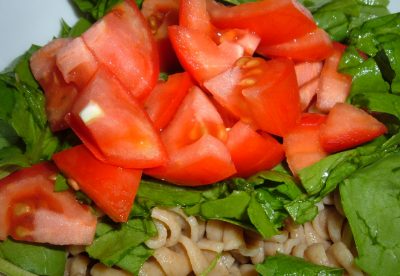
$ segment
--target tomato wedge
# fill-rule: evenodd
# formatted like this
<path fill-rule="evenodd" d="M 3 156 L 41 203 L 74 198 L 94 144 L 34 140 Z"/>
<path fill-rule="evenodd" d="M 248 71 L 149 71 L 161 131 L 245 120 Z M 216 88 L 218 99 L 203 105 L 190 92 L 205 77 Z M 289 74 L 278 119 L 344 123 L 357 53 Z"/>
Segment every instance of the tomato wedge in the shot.
<path fill-rule="evenodd" d="M 58 172 L 52 164 L 48 163 L 42 163 L 13 173 L 0 181 L 0 201 L 2 204 L 0 211 L 0 240 L 6 239 L 8 235 L 17 240 L 62 245 L 80 244 L 84 245 L 89 244 L 93 241 L 96 227 L 97 219 L 90 211 L 88 207 L 77 202 L 73 194 L 69 191 L 63 192 L 54 192 L 54 182 Z"/>
<path fill-rule="evenodd" d="M 126 0 L 116 6 L 105 16 L 82 35 L 84 41 L 99 63 L 113 73 L 131 95 L 141 100 L 145 99 L 157 82 L 159 71 L 157 48 L 150 30 L 145 19 L 137 7 L 133 0 Z"/>
<path fill-rule="evenodd" d="M 214 39 L 216 35 L 216 31 L 214 26 L 210 23 L 210 17 L 207 11 L 207 6 L 206 1 L 202 0 L 186 0 L 184 1 L 180 1 L 179 16 L 179 25 L 205 34 L 209 36 L 210 38 Z"/>
<path fill-rule="evenodd" d="M 346 103 L 337 103 L 331 110 L 325 123 L 321 127 L 320 140 L 323 148 L 328 152 L 336 152 L 355 147 L 371 140 L 387 132 L 386 126 L 370 115 L 366 112 L 356 107 Z"/>
<path fill-rule="evenodd" d="M 176 112 L 187 93 L 189 89 L 193 84 L 190 77 L 188 73 L 184 72 L 185 73 L 177 73 L 169 76 L 167 81 L 158 83 L 144 103 L 144 106 L 146 111 L 153 122 L 154 128 L 162 130 L 168 124 Z"/>
<path fill-rule="evenodd" d="M 278 44 L 268 45 L 260 45 L 257 50 L 257 53 L 267 57 L 285 57 L 290 58 L 294 60 L 301 61 L 319 61 L 323 60 L 329 56 L 332 52 L 333 48 L 331 40 L 329 36 L 324 30 L 320 28 L 316 28 L 316 29 L 300 37 L 293 38 L 292 40 Z"/>
<path fill-rule="evenodd" d="M 316 61 L 318 62 L 300 62 L 295 64 L 295 69 L 297 80 L 298 86 L 302 86 L 312 80 L 319 76 L 322 70 L 323 66 L 323 62 Z"/>
<path fill-rule="evenodd" d="M 278 143 L 275 139 L 266 133 L 262 133 L 260 134 L 253 130 L 251 126 L 239 121 L 231 129 L 228 134 L 227 146 L 231 155 L 237 171 L 237 176 L 244 177 L 248 177 L 260 171 L 271 169 L 281 162 L 284 158 L 284 151 L 282 145 Z"/>
<path fill-rule="evenodd" d="M 272 45 L 289 41 L 293 39 L 298 38 L 314 30 L 316 26 L 311 14 L 302 6 L 297 1 L 289 0 L 282 0 L 278 1 L 272 0 L 266 0 L 254 2 L 250 2 L 235 6 L 227 6 L 218 3 L 212 0 L 208 0 L 207 7 L 211 17 L 211 22 L 217 27 L 223 29 L 231 29 L 235 28 L 253 31 L 261 38 L 260 46 L 267 45 Z"/>
<path fill-rule="evenodd" d="M 78 92 L 76 88 L 73 84 L 69 84 L 64 81 L 63 77 L 56 64 L 56 55 L 60 49 L 61 49 L 70 42 L 70 39 L 56 39 L 51 42 L 34 53 L 30 60 L 30 67 L 35 78 L 39 83 L 45 92 L 46 104 L 46 113 L 52 131 L 59 131 L 68 128 L 68 124 L 64 120 L 65 115 L 69 112 Z"/>
<path fill-rule="evenodd" d="M 148 116 L 144 110 L 134 98 L 129 96 L 127 92 L 111 74 L 103 68 L 100 68 L 89 84 L 81 92 L 66 119 L 74 131 L 94 155 L 99 159 L 110 164 L 127 168 L 142 168 L 159 166 L 165 162 L 166 158 L 166 154 L 158 133 L 154 128 Z"/>
<path fill-rule="evenodd" d="M 344 103 L 346 100 L 350 92 L 351 84 L 352 80 L 351 76 L 340 73 L 337 71 L 340 60 L 345 49 L 344 45 L 338 43 L 334 43 L 334 50 L 332 54 L 327 58 L 324 64 L 321 74 L 317 95 L 317 99 L 316 106 L 319 110 L 323 112 L 327 112 L 337 103 Z"/>
<path fill-rule="evenodd" d="M 160 72 L 174 72 L 179 70 L 180 66 L 179 62 L 175 54 L 168 36 L 168 26 L 179 24 L 179 17 L 178 13 L 179 9 L 179 0 L 144 0 L 141 11 L 147 20 L 156 42 L 159 56 Z"/>
<path fill-rule="evenodd" d="M 319 86 L 320 78 L 318 77 L 311 80 L 299 88 L 301 110 L 304 111 L 309 107 L 314 98 L 317 93 L 318 88 Z"/>
<path fill-rule="evenodd" d="M 77 182 L 80 189 L 88 195 L 96 204 L 103 211 L 116 222 L 123 222 L 127 221 L 130 212 L 134 201 L 141 177 L 142 170 L 121 168 L 104 163 L 95 158 L 85 146 L 81 145 L 60 152 L 53 155 L 53 159 L 60 170 L 66 175 Z"/>
<path fill-rule="evenodd" d="M 289 132 L 284 138 L 284 143 L 283 143 L 286 155 L 288 165 L 294 175 L 297 175 L 300 170 L 317 162 L 327 156 L 328 154 L 323 148 L 320 142 L 320 133 L 321 125 L 326 121 L 326 115 L 306 113 L 302 115 L 302 116 L 299 122 L 292 131 Z"/>

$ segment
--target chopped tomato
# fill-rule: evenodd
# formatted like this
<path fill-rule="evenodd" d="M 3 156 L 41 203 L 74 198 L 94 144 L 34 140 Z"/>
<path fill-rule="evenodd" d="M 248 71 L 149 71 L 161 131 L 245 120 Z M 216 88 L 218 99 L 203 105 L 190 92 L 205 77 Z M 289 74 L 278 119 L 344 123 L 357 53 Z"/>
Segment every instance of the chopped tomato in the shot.
<path fill-rule="evenodd" d="M 326 120 L 326 116 L 319 114 L 306 114 L 308 113 L 302 115 L 301 119 L 294 129 L 287 134 L 284 138 L 284 146 L 288 165 L 294 175 L 297 175 L 300 170 L 317 162 L 327 156 L 327 154 L 320 143 L 319 139 L 321 126 Z"/>
<path fill-rule="evenodd" d="M 215 27 L 211 24 L 209 15 L 207 11 L 207 5 L 205 0 L 186 0 L 184 1 L 180 1 L 179 18 L 179 25 L 208 35 L 211 39 L 215 37 Z"/>
<path fill-rule="evenodd" d="M 212 0 L 208 0 L 208 10 L 210 14 L 212 23 L 217 27 L 223 29 L 234 29 L 232 28 L 246 29 L 255 32 L 261 39 L 260 46 L 268 45 L 272 45 L 289 41 L 293 39 L 298 38 L 314 30 L 317 27 L 310 13 L 302 6 L 295 1 L 291 0 L 282 0 L 278 1 L 272 0 L 266 0 L 254 2 L 250 2 L 235 6 L 227 6 L 218 3 Z"/>
<path fill-rule="evenodd" d="M 168 36 L 168 26 L 179 24 L 179 18 L 178 14 L 179 8 L 179 0 L 144 0 L 141 11 L 147 20 L 155 39 L 158 50 L 160 70 L 162 72 L 175 72 L 181 67 L 175 54 Z"/>
<path fill-rule="evenodd" d="M 157 82 L 159 70 L 157 49 L 150 29 L 145 19 L 137 7 L 133 0 L 126 0 L 116 6 L 105 16 L 82 35 L 84 41 L 99 63 L 113 73 L 130 94 L 140 100 L 145 99 Z"/>
<path fill-rule="evenodd" d="M 30 60 L 30 67 L 35 78 L 39 83 L 45 92 L 47 117 L 52 131 L 59 131 L 68 128 L 68 124 L 64 120 L 65 115 L 69 112 L 78 92 L 76 88 L 73 84 L 69 84 L 64 81 L 63 77 L 56 64 L 56 53 L 71 41 L 68 39 L 56 39 L 40 49 L 33 54 Z"/>
<path fill-rule="evenodd" d="M 300 105 L 299 94 L 293 62 L 288 59 L 277 59 L 266 61 L 260 58 L 254 58 L 248 59 L 242 58 L 243 62 L 238 61 L 241 67 L 248 71 L 246 77 L 238 84 L 242 86 L 242 93 L 257 125 L 263 130 L 274 135 L 283 136 L 295 125 L 300 116 Z"/>
<path fill-rule="evenodd" d="M 90 211 L 88 207 L 77 202 L 73 194 L 69 191 L 63 192 L 54 192 L 54 182 L 58 172 L 54 166 L 49 163 L 42 163 L 16 172 L 8 176 L 0 181 L 0 201 L 3 205 L 0 209 L 0 240 L 4 240 L 9 236 L 17 240 L 61 245 L 80 244 L 84 245 L 89 244 L 93 241 L 96 227 L 97 219 Z"/>
<path fill-rule="evenodd" d="M 141 177 L 142 170 L 121 168 L 104 163 L 95 158 L 85 146 L 81 145 L 60 152 L 53 155 L 53 159 L 58 167 L 64 174 L 78 183 L 79 188 L 89 196 L 96 204 L 96 205 L 116 222 L 123 222 L 127 221 L 129 214 L 131 210 Z"/>
<path fill-rule="evenodd" d="M 316 28 L 316 29 L 300 37 L 296 37 L 289 41 L 271 45 L 260 45 L 257 50 L 257 53 L 267 57 L 286 57 L 290 58 L 294 60 L 303 61 L 318 61 L 323 60 L 329 56 L 332 52 L 333 48 L 331 40 L 328 34 L 324 30 L 320 28 Z"/>
<path fill-rule="evenodd" d="M 225 144 L 210 134 L 206 134 L 193 143 L 184 147 L 169 152 L 169 160 L 167 164 L 161 167 L 145 170 L 144 173 L 157 178 L 165 180 L 178 185 L 189 186 L 196 186 L 210 184 L 220 181 L 235 174 L 236 171 L 229 152 Z"/>
<path fill-rule="evenodd" d="M 142 168 L 159 166 L 164 163 L 166 159 L 166 155 L 158 133 L 154 128 L 148 116 L 144 110 L 134 98 L 129 96 L 126 91 L 113 76 L 103 68 L 100 68 L 91 81 L 81 93 L 72 108 L 71 113 L 67 116 L 67 120 L 73 130 L 96 157 L 101 160 L 110 164 L 127 168 Z"/>
<path fill-rule="evenodd" d="M 301 110 L 304 111 L 309 107 L 315 96 L 317 92 L 319 86 L 319 82 L 320 80 L 318 77 L 311 80 L 299 88 Z"/>
<path fill-rule="evenodd" d="M 238 118 L 234 115 L 228 110 L 224 107 L 217 101 L 216 101 L 214 97 L 210 96 L 212 97 L 209 97 L 210 100 L 220 115 L 223 121 L 226 128 L 230 128 L 234 126 L 238 121 Z"/>
<path fill-rule="evenodd" d="M 191 75 L 197 82 L 201 84 L 205 81 L 223 72 L 233 65 L 235 61 L 243 55 L 244 50 L 239 44 L 228 42 L 224 42 L 218 45 L 206 34 L 186 27 L 178 26 L 171 26 L 169 29 L 169 36 L 178 58 L 182 65 Z"/>
<path fill-rule="evenodd" d="M 81 37 L 79 37 L 74 39 L 63 47 L 57 52 L 56 58 L 57 66 L 63 76 L 64 80 L 68 83 L 72 83 L 76 85 L 79 89 L 83 89 L 87 84 L 97 70 L 98 66 L 97 61 L 89 50 L 86 46 Z"/>
<path fill-rule="evenodd" d="M 250 176 L 260 171 L 271 169 L 281 162 L 284 158 L 284 151 L 282 145 L 277 142 L 273 137 L 265 133 L 260 134 L 253 130 L 251 126 L 239 121 L 231 129 L 228 133 L 227 145 L 236 169 L 237 171 L 237 176 L 244 177 Z"/>
<path fill-rule="evenodd" d="M 239 45 L 243 48 L 244 52 L 244 55 L 247 55 L 252 56 L 256 50 L 261 40 L 259 36 L 252 32 L 248 30 L 236 29 L 230 29 L 226 30 L 219 30 L 218 33 L 220 43 L 227 42 L 235 43 Z"/>
<path fill-rule="evenodd" d="M 193 85 L 189 74 L 185 72 L 186 73 L 180 73 L 174 74 L 169 76 L 167 81 L 158 83 L 149 96 L 146 100 L 144 105 L 145 109 L 153 122 L 156 129 L 162 129 L 167 125 L 174 115 L 188 91 Z"/>
<path fill-rule="evenodd" d="M 346 103 L 337 103 L 329 112 L 326 122 L 321 127 L 320 141 L 324 149 L 328 152 L 336 152 L 355 147 L 371 140 L 387 132 L 387 128 L 372 116 L 366 112 L 356 107 Z"/>
<path fill-rule="evenodd" d="M 191 144 L 207 134 L 211 135 L 223 142 L 227 140 L 227 135 L 223 121 L 218 112 L 204 93 L 199 88 L 195 86 L 188 93 L 169 125 L 161 134 L 164 144 L 168 151 L 173 151 Z"/>
<path fill-rule="evenodd" d="M 334 43 L 334 50 L 332 54 L 326 59 L 322 70 L 317 95 L 317 99 L 316 106 L 319 110 L 323 112 L 327 112 L 337 103 L 341 103 L 345 102 L 350 92 L 351 84 L 352 80 L 351 76 L 340 73 L 337 71 L 340 60 L 345 49 L 344 45 L 338 43 Z"/>
<path fill-rule="evenodd" d="M 297 82 L 300 87 L 312 80 L 318 77 L 319 77 L 320 74 L 323 66 L 323 62 L 318 61 L 316 62 L 300 62 L 295 64 L 295 69 L 297 80 Z"/>
<path fill-rule="evenodd" d="M 161 133 L 162 139 L 168 152 L 169 160 L 165 165 L 157 168 L 146 170 L 144 173 L 154 177 L 166 180 L 176 184 L 192 186 L 210 184 L 221 180 L 234 174 L 236 171 L 225 143 L 227 135 L 223 122 L 218 112 L 204 93 L 197 87 L 193 87 L 189 92 L 174 117 L 165 130 Z"/>

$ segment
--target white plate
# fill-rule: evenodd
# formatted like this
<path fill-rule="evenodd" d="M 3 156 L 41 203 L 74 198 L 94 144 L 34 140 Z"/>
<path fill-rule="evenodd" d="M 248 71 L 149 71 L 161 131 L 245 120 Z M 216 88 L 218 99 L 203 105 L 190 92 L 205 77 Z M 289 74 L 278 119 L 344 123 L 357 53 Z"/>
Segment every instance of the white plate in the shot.
<path fill-rule="evenodd" d="M 76 21 L 77 17 L 69 1 L 65 0 L 0 0 L 0 32 L 1 36 L 0 45 L 0 71 L 12 62 L 11 61 L 28 49 L 31 44 L 43 45 L 49 41 L 55 36 L 57 36 L 60 30 L 61 18 L 71 25 Z M 389 7 L 392 12 L 400 11 L 400 0 L 392 0 Z"/>

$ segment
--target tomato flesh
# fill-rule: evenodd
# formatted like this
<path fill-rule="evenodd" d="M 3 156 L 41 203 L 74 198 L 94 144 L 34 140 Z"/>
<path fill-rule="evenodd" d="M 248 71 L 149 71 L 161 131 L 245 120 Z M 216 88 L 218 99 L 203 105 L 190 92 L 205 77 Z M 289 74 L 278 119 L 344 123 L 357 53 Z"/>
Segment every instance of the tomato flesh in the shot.
<path fill-rule="evenodd" d="M 319 76 L 321 72 L 323 67 L 323 63 L 318 61 L 316 62 L 300 62 L 295 64 L 295 70 L 296 74 L 297 82 L 299 86 L 302 86 L 312 80 Z"/>
<path fill-rule="evenodd" d="M 72 193 L 68 191 L 64 192 L 54 192 L 54 181 L 58 172 L 54 166 L 49 163 L 42 163 L 13 173 L 0 181 L 0 201 L 4 205 L 0 210 L 0 240 L 6 239 L 8 235 L 17 240 L 61 245 L 74 244 L 90 244 L 93 240 L 95 232 L 97 220 L 95 216 L 91 213 L 88 207 L 78 203 Z"/>
<path fill-rule="evenodd" d="M 144 110 L 134 98 L 130 97 L 126 91 L 112 75 L 101 67 L 91 81 L 81 93 L 72 108 L 71 113 L 67 116 L 67 120 L 71 127 L 74 131 L 94 155 L 99 159 L 110 164 L 127 168 L 142 168 L 159 166 L 165 162 L 166 158 L 166 154 L 158 133 L 154 128 L 148 116 Z"/>
<path fill-rule="evenodd" d="M 46 104 L 46 113 L 52 131 L 59 131 L 68 128 L 68 125 L 64 119 L 65 115 L 69 112 L 78 92 L 75 85 L 66 83 L 56 64 L 56 55 L 60 49 L 67 45 L 70 41 L 69 39 L 56 39 L 34 53 L 30 60 L 30 67 L 35 78 L 39 83 L 45 92 Z"/>
<path fill-rule="evenodd" d="M 85 146 L 81 145 L 60 152 L 53 155 L 53 159 L 60 170 L 66 175 L 77 182 L 80 189 L 88 195 L 95 202 L 97 206 L 116 222 L 123 222 L 127 221 L 129 214 L 131 210 L 141 177 L 142 170 L 121 168 L 104 163 L 95 158 Z M 81 164 L 85 164 L 83 167 Z"/>
<path fill-rule="evenodd" d="M 278 143 L 275 139 L 266 133 L 260 134 L 253 130 L 251 126 L 239 121 L 231 128 L 228 134 L 227 146 L 228 148 L 237 171 L 237 176 L 244 177 L 248 177 L 260 171 L 271 169 L 280 163 L 284 158 L 284 151 L 282 145 Z"/>

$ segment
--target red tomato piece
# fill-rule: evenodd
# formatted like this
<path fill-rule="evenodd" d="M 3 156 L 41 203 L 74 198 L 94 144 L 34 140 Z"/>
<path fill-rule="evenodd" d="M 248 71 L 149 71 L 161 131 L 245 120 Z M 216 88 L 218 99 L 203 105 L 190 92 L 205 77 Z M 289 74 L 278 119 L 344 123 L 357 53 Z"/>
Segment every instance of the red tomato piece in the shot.
<path fill-rule="evenodd" d="M 158 83 L 149 96 L 146 100 L 144 106 L 156 129 L 162 130 L 170 121 L 176 112 L 187 93 L 189 89 L 193 84 L 190 77 L 188 73 L 184 72 L 185 73 L 177 73 L 169 76 L 167 81 Z"/>
<path fill-rule="evenodd" d="M 39 83 L 45 92 L 46 104 L 46 113 L 52 131 L 59 131 L 68 128 L 68 124 L 64 120 L 65 115 L 69 112 L 78 92 L 74 85 L 66 83 L 56 65 L 56 54 L 60 49 L 69 43 L 70 39 L 56 39 L 40 49 L 33 54 L 30 60 L 30 67 L 35 78 Z"/>
<path fill-rule="evenodd" d="M 235 6 L 227 6 L 218 3 L 212 0 L 208 0 L 208 10 L 211 17 L 211 21 L 216 27 L 224 29 L 234 29 L 232 28 L 246 29 L 255 32 L 261 39 L 260 46 L 268 45 L 272 45 L 289 41 L 302 36 L 314 30 L 316 26 L 311 14 L 302 6 L 297 1 L 289 0 L 282 0 L 278 1 L 272 0 L 266 0 L 246 3 Z"/>
<path fill-rule="evenodd" d="M 89 196 L 96 204 L 103 211 L 116 222 L 123 222 L 127 221 L 130 212 L 134 201 L 141 177 L 142 171 L 134 169 L 128 169 L 110 165 L 102 162 L 95 158 L 85 146 L 80 145 L 60 152 L 53 155 L 53 159 L 57 166 L 64 174 L 78 183 L 79 188 Z"/>
<path fill-rule="evenodd" d="M 228 133 L 227 147 L 228 148 L 237 171 L 237 176 L 244 177 L 250 176 L 260 171 L 271 169 L 281 162 L 284 158 L 284 151 L 282 145 L 278 143 L 275 139 L 266 133 L 260 134 L 255 131 L 248 124 L 238 121 Z"/>
<path fill-rule="evenodd" d="M 160 70 L 162 72 L 175 72 L 181 67 L 175 54 L 168 36 L 168 26 L 174 25 L 178 25 L 179 21 L 179 17 L 178 13 L 179 9 L 179 0 L 144 0 L 141 11 L 147 20 L 155 39 L 158 50 Z"/>
<path fill-rule="evenodd" d="M 327 156 L 327 154 L 320 143 L 319 139 L 321 126 L 326 121 L 326 115 L 306 113 L 302 115 L 301 119 L 294 129 L 287 134 L 284 138 L 284 143 L 283 143 L 286 155 L 288 165 L 294 175 L 297 175 L 300 170 L 317 162 Z"/>
<path fill-rule="evenodd" d="M 318 77 L 322 71 L 323 63 L 318 61 L 316 62 L 300 62 L 295 64 L 295 69 L 297 80 L 298 85 L 301 86 Z"/>
<path fill-rule="evenodd" d="M 316 28 L 316 29 L 300 37 L 296 37 L 289 41 L 271 45 L 267 45 L 263 44 L 258 47 L 257 52 L 262 55 L 268 57 L 285 57 L 300 61 L 318 61 L 323 60 L 329 56 L 332 52 L 333 48 L 331 40 L 328 34 L 324 30 L 320 28 Z"/>
<path fill-rule="evenodd" d="M 218 112 L 204 93 L 199 88 L 195 86 L 188 93 L 172 120 L 162 133 L 161 136 L 165 146 L 169 152 L 176 150 L 191 144 L 207 134 L 213 136 L 223 142 L 227 140 L 227 135 L 223 121 Z"/>
<path fill-rule="evenodd" d="M 220 181 L 236 173 L 235 167 L 232 161 L 228 150 L 225 144 L 218 139 L 211 135 L 206 134 L 193 143 L 184 147 L 169 152 L 169 162 L 164 166 L 145 170 L 144 173 L 160 179 L 166 180 L 177 185 L 188 186 L 196 186 L 210 184 Z"/>
<path fill-rule="evenodd" d="M 169 36 L 178 58 L 182 65 L 198 83 L 202 84 L 205 81 L 223 72 L 233 65 L 235 61 L 243 55 L 244 50 L 239 44 L 228 42 L 224 42 L 218 45 L 206 34 L 180 26 L 171 26 L 169 29 Z"/>
<path fill-rule="evenodd" d="M 88 148 L 98 159 L 110 164 L 127 168 L 142 168 L 159 166 L 165 162 L 166 158 L 166 154 L 158 133 L 154 128 L 148 116 L 144 110 L 134 98 L 129 96 L 127 92 L 111 74 L 107 72 L 104 68 L 100 68 L 89 84 L 81 92 L 79 97 L 74 104 L 70 114 L 66 118 L 71 127 Z"/>
<path fill-rule="evenodd" d="M 236 29 L 230 29 L 226 30 L 222 30 L 218 31 L 218 34 L 220 43 L 228 42 L 235 43 L 239 45 L 243 48 L 244 52 L 245 55 L 252 56 L 256 50 L 261 40 L 259 36 L 252 32 L 248 30 Z"/>
<path fill-rule="evenodd" d="M 214 97 L 209 97 L 210 100 L 220 115 L 223 121 L 226 128 L 230 128 L 234 126 L 238 121 L 237 117 L 224 107 L 217 101 L 216 101 Z"/>
<path fill-rule="evenodd" d="M 334 43 L 334 50 L 331 56 L 328 57 L 325 61 L 321 74 L 318 91 L 317 92 L 317 99 L 316 106 L 319 110 L 323 112 L 327 112 L 337 103 L 341 103 L 345 102 L 350 92 L 351 84 L 352 80 L 351 76 L 340 73 L 337 70 L 340 60 L 345 49 L 345 46 L 338 43 Z"/>
<path fill-rule="evenodd" d="M 370 115 L 366 112 L 356 107 L 346 103 L 337 103 L 329 112 L 326 122 L 321 127 L 320 141 L 324 149 L 328 152 L 336 152 L 355 147 L 371 140 L 387 132 L 386 126 Z"/>
<path fill-rule="evenodd" d="M 151 32 L 145 19 L 132 0 L 126 0 L 115 7 L 105 16 L 82 35 L 83 40 L 96 58 L 98 62 L 112 72 L 127 90 L 132 95 L 141 101 L 146 98 L 153 88 L 158 80 L 159 70 L 157 49 Z"/>
<path fill-rule="evenodd" d="M 88 207 L 77 202 L 73 194 L 69 191 L 63 192 L 54 192 L 54 182 L 58 172 L 54 166 L 49 163 L 41 163 L 28 168 L 23 169 L 8 176 L 0 181 L 0 201 L 3 205 L 0 209 L 0 240 L 6 239 L 8 235 L 17 240 L 62 245 L 80 244 L 85 245 L 90 244 L 93 240 L 95 232 L 97 220 Z"/>
<path fill-rule="evenodd" d="M 92 54 L 86 46 L 81 37 L 79 37 L 74 39 L 63 47 L 57 52 L 56 59 L 57 66 L 63 76 L 64 80 L 68 83 L 72 83 L 76 85 L 79 89 L 83 89 L 98 69 L 98 65 L 96 60 Z"/>
<path fill-rule="evenodd" d="M 315 96 L 317 92 L 319 85 L 319 81 L 320 81 L 319 77 L 317 77 L 300 87 L 299 90 L 300 100 L 301 110 L 304 111 L 309 107 Z"/>
<path fill-rule="evenodd" d="M 207 11 L 207 5 L 205 0 L 187 0 L 183 1 L 180 1 L 179 16 L 179 25 L 208 35 L 209 37 L 214 38 L 215 36 L 215 27 L 211 24 L 209 15 Z"/>
<path fill-rule="evenodd" d="M 236 63 L 248 72 L 245 78 L 240 81 L 239 85 L 242 86 L 242 93 L 257 125 L 263 130 L 274 135 L 283 136 L 295 125 L 300 116 L 300 103 L 299 94 L 293 62 L 288 59 L 277 59 L 266 61 L 260 58 L 244 58 Z"/>

